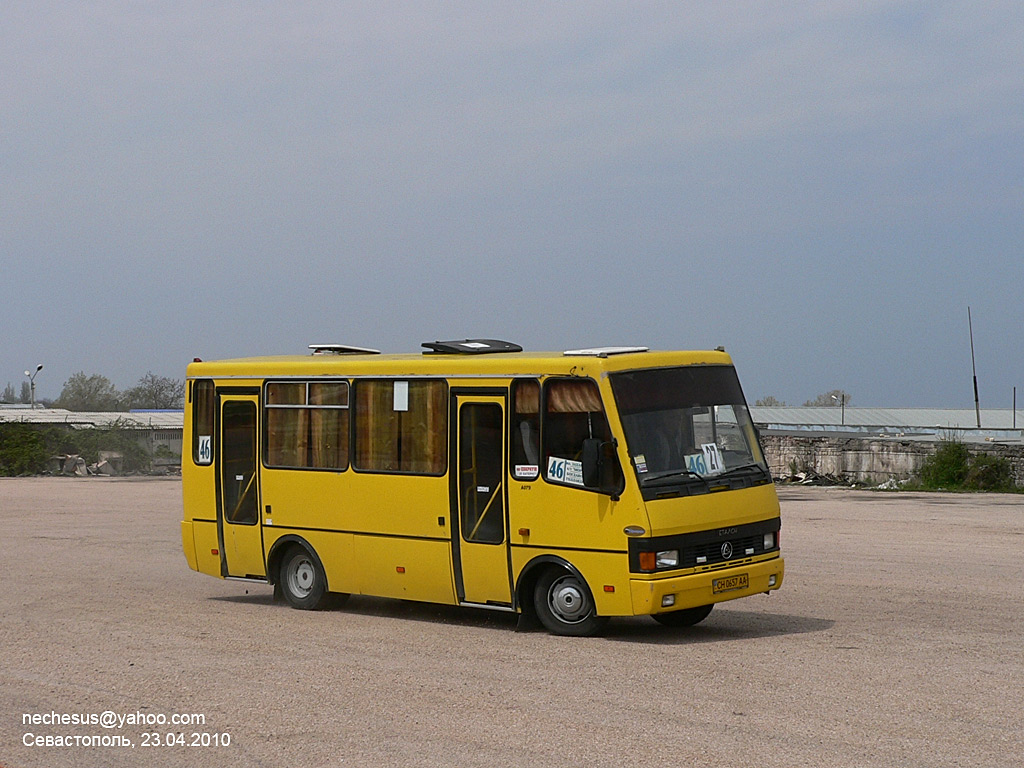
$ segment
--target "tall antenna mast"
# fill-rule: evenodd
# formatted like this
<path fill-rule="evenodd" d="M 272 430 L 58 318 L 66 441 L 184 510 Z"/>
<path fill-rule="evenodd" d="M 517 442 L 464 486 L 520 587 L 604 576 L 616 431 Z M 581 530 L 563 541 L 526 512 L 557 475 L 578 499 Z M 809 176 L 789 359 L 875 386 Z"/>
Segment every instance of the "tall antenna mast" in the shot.
<path fill-rule="evenodd" d="M 976 410 L 977 428 L 981 429 L 980 408 L 980 403 L 978 391 L 978 386 L 975 363 L 975 359 L 973 339 L 973 332 L 970 307 L 968 305 L 969 327 L 971 350 L 973 382 Z"/>

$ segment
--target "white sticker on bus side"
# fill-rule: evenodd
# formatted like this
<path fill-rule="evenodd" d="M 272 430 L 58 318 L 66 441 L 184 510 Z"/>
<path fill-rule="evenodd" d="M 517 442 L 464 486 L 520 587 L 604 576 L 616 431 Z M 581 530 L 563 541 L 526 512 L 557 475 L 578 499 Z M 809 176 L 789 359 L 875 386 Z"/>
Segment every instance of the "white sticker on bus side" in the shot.
<path fill-rule="evenodd" d="M 555 457 L 549 457 L 548 466 L 548 479 L 574 485 L 583 486 L 583 481 L 582 462 Z"/>
<path fill-rule="evenodd" d="M 201 435 L 198 437 L 197 456 L 197 463 L 204 465 L 212 463 L 212 451 L 211 447 L 212 443 L 210 435 Z"/>
<path fill-rule="evenodd" d="M 393 391 L 393 410 L 396 412 L 407 412 L 409 409 L 409 381 L 395 381 Z"/>

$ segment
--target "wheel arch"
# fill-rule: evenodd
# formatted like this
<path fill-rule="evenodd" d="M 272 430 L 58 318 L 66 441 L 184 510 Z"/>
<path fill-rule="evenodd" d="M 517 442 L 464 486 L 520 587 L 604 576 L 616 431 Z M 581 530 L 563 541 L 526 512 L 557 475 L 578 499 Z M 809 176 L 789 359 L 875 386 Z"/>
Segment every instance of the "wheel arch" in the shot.
<path fill-rule="evenodd" d="M 515 591 L 516 605 L 524 612 L 534 613 L 533 596 L 533 591 L 540 576 L 549 568 L 560 568 L 577 577 L 593 593 L 589 583 L 576 566 L 563 558 L 556 555 L 547 554 L 538 556 L 529 561 L 520 572 Z"/>
<path fill-rule="evenodd" d="M 277 584 L 282 559 L 287 551 L 294 545 L 305 549 L 321 570 L 326 582 L 327 576 L 323 564 L 313 546 L 301 536 L 294 534 L 288 534 L 276 540 L 269 551 L 267 559 L 267 576 L 269 584 Z M 328 590 L 330 585 L 327 581 Z"/>

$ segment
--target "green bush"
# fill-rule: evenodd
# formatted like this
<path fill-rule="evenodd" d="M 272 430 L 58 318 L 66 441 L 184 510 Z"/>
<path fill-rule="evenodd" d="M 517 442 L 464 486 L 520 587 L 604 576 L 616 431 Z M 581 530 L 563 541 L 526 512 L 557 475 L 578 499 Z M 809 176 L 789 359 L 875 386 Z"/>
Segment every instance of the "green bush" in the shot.
<path fill-rule="evenodd" d="M 996 491 L 1012 491 L 1016 489 L 1010 462 L 1004 457 L 999 457 L 982 454 L 973 457 L 964 483 L 965 487 L 973 490 Z"/>
<path fill-rule="evenodd" d="M 925 459 L 920 474 L 922 488 L 933 489 L 984 491 L 1012 491 L 1017 490 L 1010 463 L 1006 458 L 984 454 L 972 455 L 964 444 L 958 440 L 942 440 L 935 453 Z"/>
<path fill-rule="evenodd" d="M 45 471 L 48 458 L 51 454 L 46 441 L 44 431 L 36 429 L 32 425 L 20 423 L 0 423 L 0 476 L 13 476 L 37 474 Z"/>
<path fill-rule="evenodd" d="M 56 455 L 71 454 L 80 455 L 88 465 L 98 462 L 100 451 L 118 452 L 123 456 L 122 470 L 126 472 L 149 470 L 151 462 L 150 452 L 138 442 L 138 431 L 128 428 L 116 421 L 108 427 L 84 429 L 71 429 L 49 426 L 40 426 L 22 423 L 0 423 L 0 476 L 10 476 L 40 474 L 46 471 L 49 458 Z"/>
<path fill-rule="evenodd" d="M 123 456 L 122 470 L 126 472 L 148 470 L 151 459 L 148 451 L 138 442 L 138 432 L 126 427 L 116 421 L 107 427 L 87 429 L 71 430 L 64 434 L 58 446 L 54 446 L 54 453 L 80 454 L 87 464 L 98 463 L 100 451 L 117 452 Z"/>
<path fill-rule="evenodd" d="M 927 457 L 921 469 L 921 479 L 924 486 L 932 489 L 945 488 L 950 489 L 959 488 L 963 485 L 968 473 L 971 456 L 965 444 L 956 440 L 943 440 L 935 453 Z"/>

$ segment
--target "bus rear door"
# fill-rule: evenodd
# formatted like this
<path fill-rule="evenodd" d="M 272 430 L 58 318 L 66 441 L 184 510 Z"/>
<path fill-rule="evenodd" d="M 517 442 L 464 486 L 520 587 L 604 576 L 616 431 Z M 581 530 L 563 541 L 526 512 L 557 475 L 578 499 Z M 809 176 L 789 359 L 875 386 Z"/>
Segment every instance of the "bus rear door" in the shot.
<path fill-rule="evenodd" d="M 224 576 L 262 578 L 266 576 L 260 520 L 260 507 L 257 451 L 258 395 L 220 394 L 220 421 L 221 431 L 219 464 L 220 468 L 217 518 L 218 530 L 221 539 L 222 571 Z"/>
<path fill-rule="evenodd" d="M 452 479 L 452 548 L 456 587 L 460 602 L 511 607 L 512 596 L 507 528 L 508 524 L 505 447 L 507 443 L 505 433 L 506 394 L 471 394 L 453 391 L 453 421 L 457 426 L 455 433 L 455 475 Z"/>

